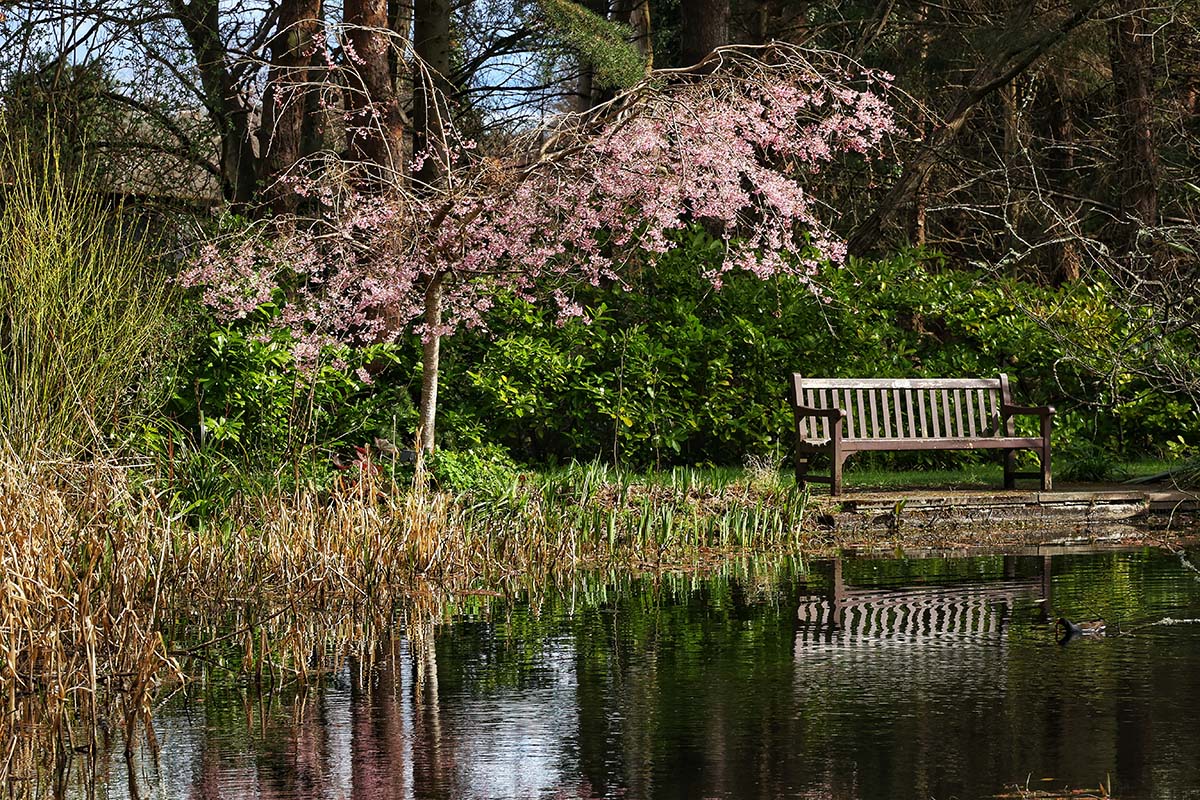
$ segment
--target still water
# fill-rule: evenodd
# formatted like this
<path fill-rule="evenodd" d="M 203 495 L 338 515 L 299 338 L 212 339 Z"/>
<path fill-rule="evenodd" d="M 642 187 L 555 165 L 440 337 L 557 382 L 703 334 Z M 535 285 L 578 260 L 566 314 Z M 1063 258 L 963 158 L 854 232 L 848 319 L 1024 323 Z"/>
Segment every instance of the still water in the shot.
<path fill-rule="evenodd" d="M 269 696 L 215 684 L 169 701 L 156 716 L 159 757 L 142 752 L 130 771 L 118 750 L 96 777 L 108 797 L 220 798 L 975 798 L 1104 789 L 1117 798 L 1200 798 L 1200 621 L 1200 584 L 1200 575 L 1168 552 L 1143 550 L 1091 554 L 950 559 L 844 559 L 800 565 L 742 566 L 717 577 L 596 577 L 529 602 L 477 602 L 432 632 L 433 648 L 397 639 L 381 646 L 370 664 L 356 658 L 321 688 Z M 1110 635 L 1057 644 L 1054 623 L 1060 614 L 1072 620 L 1106 618 Z"/>

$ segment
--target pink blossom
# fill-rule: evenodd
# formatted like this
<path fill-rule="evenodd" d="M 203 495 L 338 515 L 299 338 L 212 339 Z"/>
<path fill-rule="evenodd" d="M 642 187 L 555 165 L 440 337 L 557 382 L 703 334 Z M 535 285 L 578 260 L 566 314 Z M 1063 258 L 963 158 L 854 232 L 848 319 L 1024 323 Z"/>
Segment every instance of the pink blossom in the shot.
<path fill-rule="evenodd" d="M 707 80 L 666 92 L 601 128 L 563 133 L 562 155 L 530 163 L 522 152 L 509 161 L 483 155 L 475 142 L 449 130 L 447 153 L 424 151 L 412 155 L 414 171 L 435 157 L 449 169 L 445 191 L 365 196 L 334 180 L 288 179 L 297 193 L 318 199 L 326 212 L 319 220 L 262 229 L 225 247 L 205 245 L 180 279 L 184 285 L 202 287 L 204 302 L 224 319 L 241 319 L 271 299 L 282 300 L 278 324 L 294 332 L 297 363 L 316 365 L 322 347 L 377 342 L 406 331 L 425 337 L 448 335 L 461 326 L 479 328 L 498 291 L 533 299 L 547 286 L 561 320 L 584 317 L 584 310 L 566 291 L 571 284 L 624 284 L 622 276 L 631 264 L 652 259 L 676 246 L 675 232 L 699 222 L 728 242 L 724 262 L 706 276 L 720 289 L 725 273 L 740 269 L 763 279 L 786 274 L 809 284 L 823 263 L 842 263 L 847 249 L 822 219 L 824 209 L 808 189 L 812 178 L 845 154 L 873 154 L 897 125 L 879 88 L 889 77 L 869 72 L 857 83 L 798 70 L 769 81 Z M 431 280 L 443 282 L 445 318 L 442 325 L 426 327 L 422 300 Z"/>

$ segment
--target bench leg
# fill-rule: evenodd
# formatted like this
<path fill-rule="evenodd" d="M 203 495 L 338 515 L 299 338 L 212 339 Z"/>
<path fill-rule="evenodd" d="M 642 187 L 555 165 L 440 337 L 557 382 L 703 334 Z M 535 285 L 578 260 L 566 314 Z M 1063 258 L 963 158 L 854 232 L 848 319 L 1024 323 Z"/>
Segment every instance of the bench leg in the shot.
<path fill-rule="evenodd" d="M 1041 461 L 1041 490 L 1045 492 L 1052 491 L 1051 460 L 1051 452 L 1049 443 L 1047 441 L 1040 451 Z"/>
<path fill-rule="evenodd" d="M 1004 450 L 1004 489 L 1015 489 L 1016 458 L 1016 451 L 1012 450 Z"/>
<path fill-rule="evenodd" d="M 842 488 L 842 484 L 843 464 L 846 456 L 840 453 L 835 453 L 831 462 L 831 496 L 837 496 L 841 494 Z"/>
<path fill-rule="evenodd" d="M 806 478 L 810 468 L 810 460 L 807 454 L 798 452 L 797 451 L 795 459 L 795 479 L 797 487 L 802 489 L 807 485 Z"/>

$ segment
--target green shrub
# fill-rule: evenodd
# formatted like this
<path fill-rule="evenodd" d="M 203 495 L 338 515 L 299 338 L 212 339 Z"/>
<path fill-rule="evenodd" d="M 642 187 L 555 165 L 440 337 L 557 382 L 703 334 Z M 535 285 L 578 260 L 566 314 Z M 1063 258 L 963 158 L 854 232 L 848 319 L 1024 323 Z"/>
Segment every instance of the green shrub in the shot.
<path fill-rule="evenodd" d="M 719 292 L 701 274 L 720 265 L 724 245 L 698 229 L 682 233 L 681 247 L 630 279 L 630 290 L 585 287 L 576 294 L 592 321 L 557 323 L 553 313 L 513 298 L 502 298 L 490 320 L 488 336 L 466 335 L 453 339 L 443 360 L 443 408 L 449 432 L 470 431 L 472 440 L 499 442 L 525 463 L 549 464 L 598 458 L 636 468 L 677 464 L 739 464 L 747 456 L 786 453 L 790 450 L 790 413 L 784 400 L 787 374 L 878 377 L 1012 375 L 1017 402 L 1056 404 L 1055 448 L 1080 440 L 1093 443 L 1113 460 L 1155 451 L 1182 434 L 1193 440 L 1200 434 L 1200 419 L 1179 399 L 1154 390 L 1137 373 L 1116 373 L 1103 354 L 1121 350 L 1135 326 L 1102 285 L 1075 284 L 1055 289 L 966 269 L 949 269 L 937 255 L 915 250 L 827 270 L 819 297 L 799 281 L 785 278 L 764 282 L 748 275 L 729 274 Z M 856 462 L 875 466 L 950 467 L 992 457 L 988 454 L 939 452 L 869 455 Z"/>
<path fill-rule="evenodd" d="M 493 497 L 508 493 L 519 478 L 519 468 L 504 448 L 494 444 L 463 450 L 438 449 L 428 457 L 428 467 L 437 485 L 441 490 L 462 494 L 472 494 L 484 497 Z"/>
<path fill-rule="evenodd" d="M 19 145 L 10 145 L 4 157 L 11 170 L 0 213 L 0 443 L 20 457 L 72 457 L 113 445 L 112 437 L 126 436 L 140 413 L 154 406 L 178 327 L 178 309 L 169 280 L 150 253 L 150 244 L 138 221 L 105 198 L 81 171 L 66 175 L 52 151 L 37 163 Z"/>
<path fill-rule="evenodd" d="M 404 442 L 417 417 L 408 389 L 405 353 L 391 345 L 377 345 L 357 350 L 331 350 L 323 353 L 320 364 L 308 370 L 299 368 L 293 355 L 294 340 L 288 332 L 271 326 L 274 308 L 266 305 L 251 319 L 236 325 L 215 325 L 196 339 L 191 355 L 178 376 L 168 410 L 177 432 L 199 451 L 211 450 L 248 467 L 267 469 L 313 459 L 328 461 L 336 454 L 352 457 L 355 447 L 370 445 L 378 438 Z"/>

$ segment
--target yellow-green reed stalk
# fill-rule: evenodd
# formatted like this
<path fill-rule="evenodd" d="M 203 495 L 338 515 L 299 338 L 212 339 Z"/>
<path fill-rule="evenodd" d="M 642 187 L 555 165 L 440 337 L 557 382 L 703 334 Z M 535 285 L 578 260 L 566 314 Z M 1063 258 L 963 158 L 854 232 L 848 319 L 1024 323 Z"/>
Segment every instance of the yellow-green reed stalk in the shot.
<path fill-rule="evenodd" d="M 86 172 L 66 173 L 51 147 L 43 157 L 34 159 L 22 144 L 9 142 L 0 151 L 5 168 L 0 173 L 0 444 L 21 460 L 38 456 L 73 457 L 95 448 L 104 436 L 127 422 L 154 369 L 166 350 L 172 315 L 172 287 L 149 254 L 145 235 L 111 198 L 100 191 Z"/>

